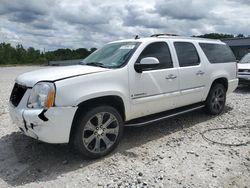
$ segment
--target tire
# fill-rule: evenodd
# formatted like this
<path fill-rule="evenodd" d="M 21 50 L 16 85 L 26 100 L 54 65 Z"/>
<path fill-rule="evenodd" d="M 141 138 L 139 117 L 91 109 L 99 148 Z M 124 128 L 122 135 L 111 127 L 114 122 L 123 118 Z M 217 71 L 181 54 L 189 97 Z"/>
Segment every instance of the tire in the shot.
<path fill-rule="evenodd" d="M 104 156 L 108 154 L 115 149 L 119 142 L 122 136 L 124 127 L 122 118 L 118 111 L 114 108 L 110 106 L 100 106 L 92 108 L 86 112 L 79 113 L 79 114 L 76 120 L 77 125 L 76 130 L 74 137 L 74 143 L 75 147 L 80 153 L 86 157 L 91 158 L 99 158 Z"/>
<path fill-rule="evenodd" d="M 226 90 L 224 86 L 225 85 L 219 84 L 221 83 L 217 83 L 213 85 L 212 86 L 209 93 L 205 103 L 206 107 L 206 109 L 209 114 L 216 115 L 221 114 L 224 109 L 226 101 Z"/>

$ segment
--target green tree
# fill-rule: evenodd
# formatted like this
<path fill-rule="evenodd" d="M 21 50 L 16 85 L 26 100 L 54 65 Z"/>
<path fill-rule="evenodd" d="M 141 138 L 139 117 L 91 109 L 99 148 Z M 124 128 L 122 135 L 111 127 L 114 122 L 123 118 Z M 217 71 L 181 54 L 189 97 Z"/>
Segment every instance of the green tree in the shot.
<path fill-rule="evenodd" d="M 244 34 L 239 34 L 235 37 L 240 38 L 245 38 Z"/>
<path fill-rule="evenodd" d="M 50 61 L 55 60 L 53 61 L 60 60 L 83 59 L 96 50 L 96 48 L 92 48 L 89 50 L 85 48 L 80 48 L 75 50 L 67 49 L 59 49 L 52 51 L 45 52 L 45 53 L 41 52 L 32 47 L 25 49 L 21 44 L 17 44 L 16 47 L 12 47 L 9 43 L 0 43 L 0 65 L 9 64 L 47 64 L 49 60 Z"/>
<path fill-rule="evenodd" d="M 96 48 L 91 48 L 90 51 L 92 53 L 98 49 Z"/>
<path fill-rule="evenodd" d="M 234 35 L 230 34 L 215 33 L 210 33 L 208 34 L 201 35 L 197 36 L 193 36 L 196 37 L 204 38 L 215 39 L 221 39 L 230 38 L 234 38 Z"/>

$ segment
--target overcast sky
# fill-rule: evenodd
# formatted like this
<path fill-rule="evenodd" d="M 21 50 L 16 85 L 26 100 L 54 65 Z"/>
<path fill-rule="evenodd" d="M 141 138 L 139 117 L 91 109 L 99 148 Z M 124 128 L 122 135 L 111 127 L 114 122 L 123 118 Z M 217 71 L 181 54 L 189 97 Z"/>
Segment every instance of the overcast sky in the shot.
<path fill-rule="evenodd" d="M 110 41 L 134 37 L 135 35 L 146 36 L 156 33 L 174 33 L 182 35 L 197 35 L 214 32 L 236 34 L 241 33 L 247 36 L 250 35 L 250 0 L 133 0 L 33 0 L 0 0 L 0 42 L 8 42 L 14 45 L 20 43 L 27 47 L 32 46 L 38 49 L 52 50 L 59 48 L 69 48 L 74 49 L 82 47 L 90 48 L 93 47 L 99 47 Z"/>

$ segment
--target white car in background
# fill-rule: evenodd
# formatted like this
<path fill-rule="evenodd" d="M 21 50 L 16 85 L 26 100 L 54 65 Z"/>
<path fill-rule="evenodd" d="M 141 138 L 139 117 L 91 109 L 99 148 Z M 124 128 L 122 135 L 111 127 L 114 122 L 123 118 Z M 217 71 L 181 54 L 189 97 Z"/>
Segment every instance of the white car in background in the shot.
<path fill-rule="evenodd" d="M 238 66 L 238 72 L 239 84 L 241 84 L 250 85 L 250 53 L 247 54 L 239 61 Z"/>
<path fill-rule="evenodd" d="M 10 115 L 24 134 L 39 140 L 50 143 L 68 143 L 72 141 L 77 149 L 86 157 L 97 158 L 108 154 L 116 147 L 122 136 L 124 126 L 134 126 L 147 124 L 205 107 L 209 113 L 215 115 L 219 114 L 223 111 L 226 100 L 226 94 L 235 90 L 238 85 L 236 60 L 230 48 L 222 41 L 188 37 L 161 35 L 154 35 L 147 38 L 140 38 L 111 42 L 84 59 L 81 65 L 43 69 L 25 73 L 17 77 L 10 99 Z"/>

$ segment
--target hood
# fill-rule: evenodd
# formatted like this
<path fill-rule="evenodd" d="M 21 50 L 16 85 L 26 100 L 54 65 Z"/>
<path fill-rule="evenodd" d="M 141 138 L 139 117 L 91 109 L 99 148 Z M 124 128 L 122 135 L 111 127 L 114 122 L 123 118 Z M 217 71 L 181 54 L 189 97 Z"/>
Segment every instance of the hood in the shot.
<path fill-rule="evenodd" d="M 250 63 L 238 63 L 238 69 L 250 69 Z"/>
<path fill-rule="evenodd" d="M 50 68 L 46 68 L 29 72 L 22 74 L 16 78 L 16 82 L 22 85 L 29 87 L 33 87 L 37 82 L 44 81 L 54 81 L 83 75 L 96 73 L 111 70 L 104 68 L 91 66 L 83 65 L 75 65 L 71 66 L 55 67 Z"/>

